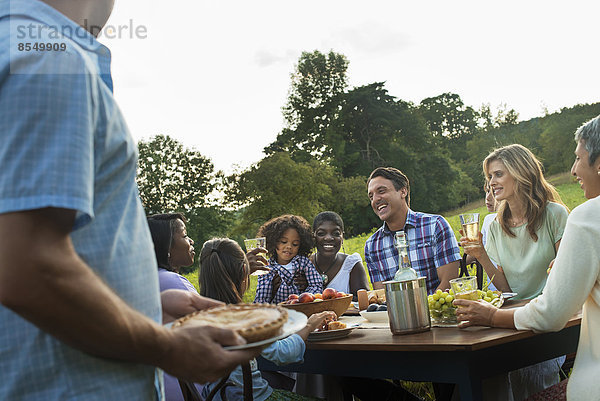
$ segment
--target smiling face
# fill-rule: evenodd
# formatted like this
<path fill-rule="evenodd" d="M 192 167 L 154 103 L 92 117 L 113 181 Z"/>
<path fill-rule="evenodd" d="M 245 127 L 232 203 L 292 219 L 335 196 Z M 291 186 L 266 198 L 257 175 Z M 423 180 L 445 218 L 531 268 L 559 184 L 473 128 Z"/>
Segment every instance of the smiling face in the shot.
<path fill-rule="evenodd" d="M 331 221 L 323 221 L 317 228 L 314 233 L 317 252 L 326 256 L 335 256 L 339 251 L 343 241 L 343 233 L 340 226 Z"/>
<path fill-rule="evenodd" d="M 598 157 L 594 163 L 590 165 L 589 162 L 589 153 L 585 148 L 585 143 L 583 140 L 579 140 L 575 152 L 575 160 L 572 167 L 571 172 L 576 178 L 584 192 L 585 197 L 588 199 L 594 198 L 600 195 L 600 157 Z"/>
<path fill-rule="evenodd" d="M 407 193 L 407 189 L 403 188 L 396 190 L 391 180 L 379 176 L 370 180 L 368 186 L 368 194 L 372 208 L 377 216 L 382 220 L 386 222 L 391 230 L 396 230 L 401 229 L 406 218 L 408 207 L 406 200 Z"/>
<path fill-rule="evenodd" d="M 279 239 L 276 247 L 277 261 L 279 264 L 284 265 L 288 264 L 298 253 L 301 244 L 300 237 L 296 229 L 292 228 L 288 228 Z"/>
<path fill-rule="evenodd" d="M 515 189 L 516 181 L 509 173 L 504 164 L 501 160 L 496 159 L 489 162 L 487 174 L 488 174 L 489 185 L 492 190 L 496 202 L 504 200 L 512 200 L 515 196 Z"/>
<path fill-rule="evenodd" d="M 194 241 L 188 237 L 185 224 L 180 218 L 174 221 L 175 227 L 171 245 L 169 262 L 171 267 L 178 271 L 180 267 L 184 267 L 192 265 L 194 261 L 195 252 L 193 247 Z"/>

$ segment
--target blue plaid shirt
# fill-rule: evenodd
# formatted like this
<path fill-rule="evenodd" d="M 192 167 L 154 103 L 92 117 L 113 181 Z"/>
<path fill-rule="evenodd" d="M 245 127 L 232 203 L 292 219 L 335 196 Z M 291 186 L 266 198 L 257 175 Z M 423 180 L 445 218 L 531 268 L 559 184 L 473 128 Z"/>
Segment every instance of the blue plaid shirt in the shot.
<path fill-rule="evenodd" d="M 258 277 L 258 282 L 254 303 L 279 303 L 287 300 L 290 294 L 299 294 L 300 290 L 295 283 L 295 277 L 304 274 L 308 283 L 308 287 L 302 292 L 317 293 L 321 293 L 323 289 L 323 280 L 313 264 L 308 257 L 297 255 L 290 262 L 293 266 L 292 272 L 286 269 L 286 268 L 273 260 L 269 261 L 270 272 L 264 275 Z M 276 273 L 281 277 L 281 283 L 274 297 L 272 299 L 273 279 Z"/>
<path fill-rule="evenodd" d="M 75 223 L 70 235 L 76 252 L 106 284 L 112 288 L 126 303 L 157 322 L 162 321 L 157 270 L 151 237 L 136 187 L 137 147 L 113 98 L 109 50 L 79 26 L 47 4 L 34 0 L 1 0 L 0 5 L 0 148 L 0 214 L 52 207 L 76 211 Z M 96 357 L 73 348 L 37 327 L 13 311 L 0 305 L 0 400 L 55 401 L 156 400 L 160 395 L 155 386 L 155 377 L 160 382 L 162 378 L 152 366 Z M 18 44 L 31 43 L 65 44 L 65 51 L 19 51 Z M 5 266 L 14 270 L 18 272 L 19 266 Z"/>
<path fill-rule="evenodd" d="M 409 209 L 404 228 L 409 244 L 409 256 L 412 266 L 416 271 L 418 275 L 426 277 L 428 293 L 432 293 L 440 283 L 437 273 L 437 268 L 461 259 L 457 241 L 449 224 L 442 216 L 416 212 Z M 395 232 L 390 230 L 385 223 L 365 242 L 365 259 L 372 282 L 392 280 L 398 268 L 399 259 L 397 250 L 394 244 L 394 238 Z"/>

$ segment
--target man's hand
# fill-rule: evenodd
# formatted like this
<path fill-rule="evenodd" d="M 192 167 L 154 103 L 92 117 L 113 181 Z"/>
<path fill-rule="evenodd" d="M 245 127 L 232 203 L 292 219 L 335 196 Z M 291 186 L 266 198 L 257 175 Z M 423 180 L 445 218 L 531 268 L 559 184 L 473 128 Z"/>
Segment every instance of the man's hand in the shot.
<path fill-rule="evenodd" d="M 206 309 L 215 306 L 223 305 L 223 303 L 212 299 L 200 296 L 194 292 L 176 289 L 172 289 L 161 292 L 161 301 L 163 313 L 163 324 L 168 323 L 178 318 L 194 312 L 198 310 Z"/>
<path fill-rule="evenodd" d="M 267 253 L 266 249 L 260 247 L 251 250 L 245 254 L 249 262 L 249 269 L 251 274 L 259 270 L 265 271 L 267 272 L 271 270 L 267 266 L 268 262 L 263 255 Z"/>
<path fill-rule="evenodd" d="M 454 299 L 453 304 L 458 307 L 456 311 L 457 318 L 459 322 L 459 327 L 463 328 L 475 325 L 484 326 L 493 326 L 493 318 L 498 309 L 489 303 L 482 300 L 475 301 L 459 299 Z"/>
<path fill-rule="evenodd" d="M 263 349 L 259 347 L 244 350 L 226 351 L 222 346 L 244 344 L 245 340 L 235 332 L 231 330 L 205 326 L 191 322 L 191 323 L 170 330 L 170 347 L 158 365 L 168 373 L 179 378 L 198 383 L 213 382 L 226 375 L 237 366 L 258 356 Z"/>

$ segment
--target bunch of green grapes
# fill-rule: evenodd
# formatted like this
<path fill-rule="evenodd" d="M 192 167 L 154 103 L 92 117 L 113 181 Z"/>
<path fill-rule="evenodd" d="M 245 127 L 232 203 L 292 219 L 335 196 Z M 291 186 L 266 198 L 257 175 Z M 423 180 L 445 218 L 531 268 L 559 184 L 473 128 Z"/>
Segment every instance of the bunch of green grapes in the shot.
<path fill-rule="evenodd" d="M 456 323 L 456 307 L 452 303 L 454 299 L 454 292 L 451 290 L 444 292 L 438 289 L 435 293 L 428 296 L 428 303 L 431 317 L 436 321 L 447 323 Z"/>
<path fill-rule="evenodd" d="M 499 291 L 494 291 L 487 289 L 489 290 L 483 291 L 485 290 L 477 290 L 478 292 L 479 299 L 483 299 L 485 301 L 490 303 L 495 306 L 500 306 L 502 301 L 501 296 L 501 292 Z"/>
<path fill-rule="evenodd" d="M 438 323 L 456 323 L 456 308 L 452 303 L 455 298 L 453 289 L 444 292 L 438 289 L 435 293 L 428 296 L 428 302 L 431 318 Z M 477 290 L 479 299 L 486 301 L 497 307 L 501 306 L 502 300 L 500 291 L 494 291 L 487 289 L 489 290 Z"/>

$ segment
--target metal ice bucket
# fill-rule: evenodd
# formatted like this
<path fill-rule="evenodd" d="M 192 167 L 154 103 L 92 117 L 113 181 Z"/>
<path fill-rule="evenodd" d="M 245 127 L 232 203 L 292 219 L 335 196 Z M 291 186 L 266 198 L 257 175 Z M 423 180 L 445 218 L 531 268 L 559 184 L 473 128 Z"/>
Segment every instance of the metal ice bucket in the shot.
<path fill-rule="evenodd" d="M 427 297 L 426 280 L 424 276 L 413 280 L 399 281 L 388 281 L 384 282 L 390 327 L 393 334 L 407 334 L 420 332 L 429 330 L 431 326 Z"/>

